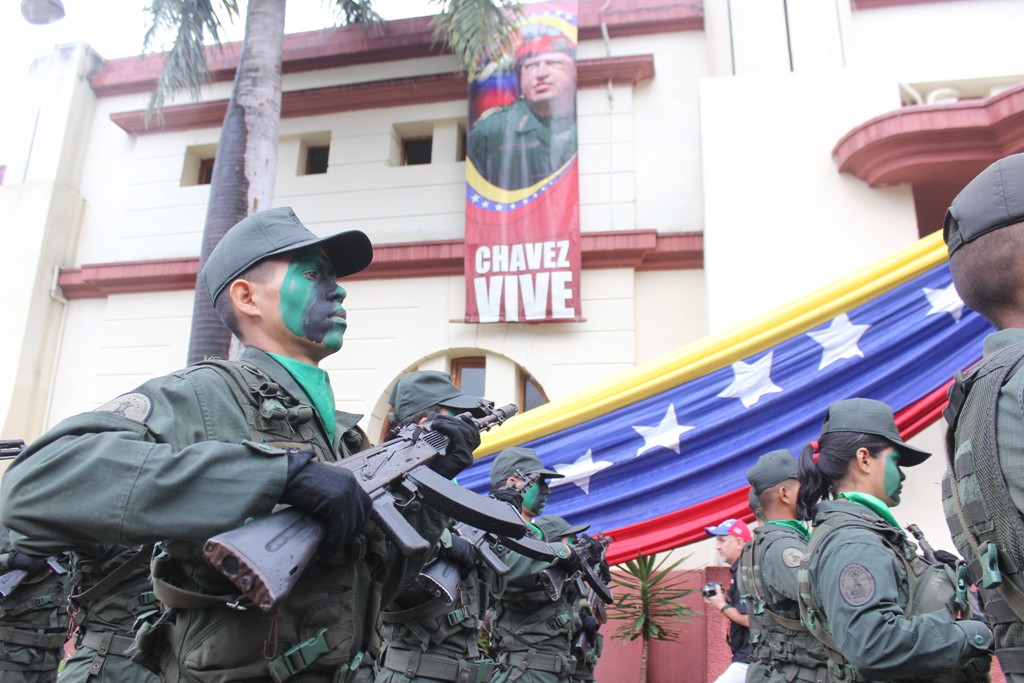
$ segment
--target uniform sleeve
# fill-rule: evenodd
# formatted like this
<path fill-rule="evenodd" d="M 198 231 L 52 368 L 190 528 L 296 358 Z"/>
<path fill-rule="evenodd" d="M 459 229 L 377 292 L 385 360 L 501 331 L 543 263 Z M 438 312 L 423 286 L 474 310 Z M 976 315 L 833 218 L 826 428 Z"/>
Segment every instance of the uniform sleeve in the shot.
<path fill-rule="evenodd" d="M 957 622 L 944 610 L 907 618 L 899 604 L 899 565 L 891 549 L 870 532 L 855 532 L 840 544 L 831 544 L 822 550 L 816 588 L 837 645 L 852 666 L 868 678 L 882 680 L 920 677 L 954 671 L 967 658 L 980 655 L 991 639 L 984 643 L 969 642 L 968 633 L 972 626 Z"/>
<path fill-rule="evenodd" d="M 774 542 L 766 549 L 764 563 L 762 570 L 765 585 L 780 597 L 796 602 L 798 597 L 797 576 L 800 562 L 807 546 L 795 538 L 785 537 Z"/>
<path fill-rule="evenodd" d="M 31 445 L 17 458 L 3 477 L 0 516 L 13 533 L 14 545 L 25 552 L 42 556 L 73 547 L 96 544 L 131 546 L 169 539 L 200 542 L 217 533 L 239 526 L 249 517 L 270 513 L 283 491 L 287 469 L 286 460 L 242 443 L 249 435 L 244 416 L 223 380 L 210 371 L 158 378 L 92 412 L 67 419 Z"/>

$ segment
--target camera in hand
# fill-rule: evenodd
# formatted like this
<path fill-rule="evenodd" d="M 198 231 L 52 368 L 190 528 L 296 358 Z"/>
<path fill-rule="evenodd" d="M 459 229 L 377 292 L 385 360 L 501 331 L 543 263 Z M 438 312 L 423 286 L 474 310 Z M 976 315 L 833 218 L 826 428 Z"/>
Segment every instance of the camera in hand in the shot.
<path fill-rule="evenodd" d="M 701 593 L 704 598 L 709 598 L 715 595 L 722 588 L 722 584 L 719 582 L 711 582 L 701 587 Z"/>

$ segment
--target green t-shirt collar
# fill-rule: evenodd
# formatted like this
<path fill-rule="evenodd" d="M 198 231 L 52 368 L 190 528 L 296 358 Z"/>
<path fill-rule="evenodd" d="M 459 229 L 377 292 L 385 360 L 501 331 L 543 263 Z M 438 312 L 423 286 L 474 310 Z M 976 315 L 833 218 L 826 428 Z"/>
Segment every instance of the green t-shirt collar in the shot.
<path fill-rule="evenodd" d="M 843 499 L 863 505 L 877 514 L 902 533 L 903 530 L 895 518 L 887 505 L 880 499 L 870 494 L 859 492 L 847 492 L 836 494 L 835 499 Z"/>
<path fill-rule="evenodd" d="M 333 392 L 327 372 L 318 367 L 279 354 L 267 353 L 282 365 L 302 388 L 311 400 L 331 444 L 333 447 L 335 435 L 335 401 Z"/>
<path fill-rule="evenodd" d="M 775 524 L 781 526 L 787 527 L 796 531 L 806 540 L 809 540 L 810 534 L 806 523 L 800 520 L 771 520 L 765 523 L 768 524 Z"/>

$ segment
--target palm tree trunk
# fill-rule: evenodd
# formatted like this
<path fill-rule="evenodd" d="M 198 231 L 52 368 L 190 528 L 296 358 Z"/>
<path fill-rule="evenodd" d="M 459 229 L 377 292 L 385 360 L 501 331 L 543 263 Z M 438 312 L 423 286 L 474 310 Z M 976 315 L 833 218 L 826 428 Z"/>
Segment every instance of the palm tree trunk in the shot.
<path fill-rule="evenodd" d="M 210 253 L 230 227 L 250 213 L 271 207 L 277 164 L 278 134 L 281 105 L 281 69 L 285 14 L 285 0 L 249 0 L 242 51 L 216 154 L 199 263 L 201 270 Z M 231 336 L 214 309 L 207 292 L 196 289 L 188 360 L 191 364 L 209 356 L 228 357 Z"/>
<path fill-rule="evenodd" d="M 649 650 L 650 642 L 648 638 L 642 638 L 641 665 L 639 683 L 647 683 L 649 658 Z"/>

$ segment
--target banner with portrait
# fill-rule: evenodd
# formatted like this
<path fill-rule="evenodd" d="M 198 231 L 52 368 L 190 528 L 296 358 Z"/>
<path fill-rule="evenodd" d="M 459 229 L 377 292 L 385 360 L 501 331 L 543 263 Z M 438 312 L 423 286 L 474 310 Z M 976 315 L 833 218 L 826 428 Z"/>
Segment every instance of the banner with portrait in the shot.
<path fill-rule="evenodd" d="M 525 5 L 514 55 L 507 55 L 500 64 L 489 63 L 469 85 L 465 240 L 466 322 L 567 322 L 580 320 L 580 246 L 576 103 L 576 59 L 578 3 L 574 2 L 547 2 Z"/>

